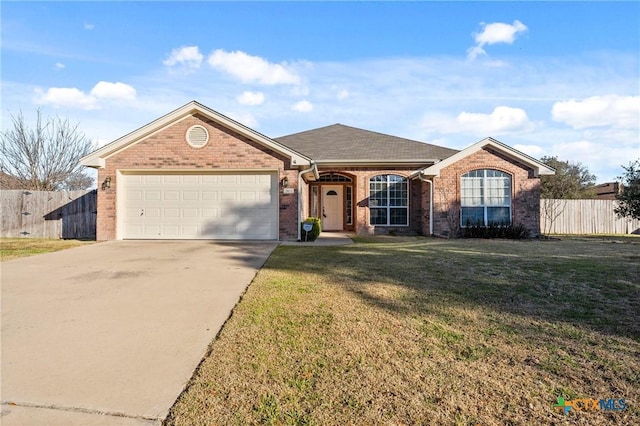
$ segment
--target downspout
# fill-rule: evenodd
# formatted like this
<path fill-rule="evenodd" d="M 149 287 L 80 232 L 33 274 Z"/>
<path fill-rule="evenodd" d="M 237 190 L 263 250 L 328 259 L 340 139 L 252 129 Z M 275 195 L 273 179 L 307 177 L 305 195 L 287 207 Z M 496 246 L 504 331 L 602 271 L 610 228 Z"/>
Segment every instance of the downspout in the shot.
<path fill-rule="evenodd" d="M 297 224 L 297 234 L 298 236 L 297 240 L 301 242 L 301 224 L 300 226 L 301 221 L 302 205 L 301 189 L 302 175 L 314 171 L 314 177 L 318 178 L 319 176 L 317 169 L 317 166 L 315 162 L 311 161 L 311 167 L 305 170 L 299 171 L 298 176 L 298 191 L 297 195 L 298 201 L 298 210 L 297 215 L 298 219 Z"/>
<path fill-rule="evenodd" d="M 419 179 L 424 182 L 428 182 L 430 187 L 430 192 L 429 197 L 430 201 L 429 208 L 429 236 L 433 236 L 433 181 L 428 179 L 423 178 L 422 172 L 421 171 L 418 175 Z"/>

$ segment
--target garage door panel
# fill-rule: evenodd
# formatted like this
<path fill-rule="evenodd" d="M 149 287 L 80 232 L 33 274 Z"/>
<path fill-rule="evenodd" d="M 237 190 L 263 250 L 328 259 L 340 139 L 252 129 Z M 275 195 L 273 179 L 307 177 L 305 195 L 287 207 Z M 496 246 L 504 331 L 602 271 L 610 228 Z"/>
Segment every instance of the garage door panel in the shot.
<path fill-rule="evenodd" d="M 178 201 L 180 198 L 180 192 L 176 190 L 167 190 L 163 191 L 163 200 L 166 201 Z"/>
<path fill-rule="evenodd" d="M 198 191 L 182 191 L 183 196 L 182 197 L 183 201 L 195 201 L 200 199 Z"/>
<path fill-rule="evenodd" d="M 182 183 L 185 184 L 196 184 L 200 182 L 200 177 L 196 175 L 184 175 L 186 176 L 182 176 Z"/>
<path fill-rule="evenodd" d="M 151 201 L 157 201 L 161 200 L 161 191 L 157 190 L 155 191 L 151 191 L 148 190 L 144 191 L 143 196 L 144 200 Z"/>
<path fill-rule="evenodd" d="M 201 182 L 204 184 L 220 183 L 219 182 L 219 176 L 215 175 L 203 175 L 201 178 Z"/>
<path fill-rule="evenodd" d="M 164 182 L 164 176 L 158 175 L 145 175 L 143 181 L 143 183 L 148 184 L 160 184 Z"/>
<path fill-rule="evenodd" d="M 148 208 L 144 209 L 144 213 L 142 214 L 148 218 L 160 218 L 161 216 L 161 209 L 159 208 Z"/>
<path fill-rule="evenodd" d="M 210 209 L 204 208 L 206 209 L 202 209 L 202 217 L 206 219 L 213 219 L 219 217 L 218 210 L 219 209 Z"/>
<path fill-rule="evenodd" d="M 221 191 L 220 194 L 220 200 L 223 201 L 235 201 L 237 197 L 237 193 L 234 191 Z"/>
<path fill-rule="evenodd" d="M 164 235 L 168 238 L 174 237 L 178 237 L 180 234 L 179 229 L 180 229 L 178 225 L 166 225 L 162 227 L 162 231 Z"/>
<path fill-rule="evenodd" d="M 181 227 L 180 225 L 181 234 L 181 238 L 194 238 L 198 236 L 198 234 L 199 226 L 195 225 L 182 225 Z"/>
<path fill-rule="evenodd" d="M 164 217 L 171 220 L 172 219 L 181 217 L 180 216 L 180 210 L 177 208 L 164 208 Z"/>
<path fill-rule="evenodd" d="M 218 192 L 214 191 L 208 191 L 204 190 L 206 191 L 202 191 L 202 200 L 205 201 L 214 201 L 218 200 L 219 196 L 218 197 Z"/>
<path fill-rule="evenodd" d="M 237 176 L 233 175 L 220 175 L 219 178 L 219 182 L 223 184 L 235 184 L 237 181 Z"/>
<path fill-rule="evenodd" d="M 124 238 L 191 239 L 277 239 L 278 222 L 277 181 L 275 174 L 225 173 L 227 174 L 183 175 L 176 174 L 168 175 L 124 175 L 124 210 L 122 230 Z"/>
<path fill-rule="evenodd" d="M 127 190 L 126 193 L 126 200 L 142 200 L 143 198 L 143 191 L 139 190 Z"/>

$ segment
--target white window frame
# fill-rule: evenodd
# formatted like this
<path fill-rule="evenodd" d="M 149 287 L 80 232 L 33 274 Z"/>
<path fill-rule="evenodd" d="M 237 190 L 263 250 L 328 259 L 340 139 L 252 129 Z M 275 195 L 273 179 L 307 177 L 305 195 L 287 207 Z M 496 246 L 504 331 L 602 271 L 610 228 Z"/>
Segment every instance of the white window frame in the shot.
<path fill-rule="evenodd" d="M 371 176 L 368 181 L 369 191 L 369 225 L 374 226 L 397 227 L 409 227 L 409 182 L 407 178 L 403 176 L 394 174 L 381 174 L 379 175 Z M 371 206 L 371 195 L 372 191 L 371 187 L 372 183 L 377 183 L 377 181 L 372 181 L 376 178 L 382 177 L 386 177 L 386 202 L 386 206 Z M 404 206 L 391 205 L 390 185 L 399 182 L 392 181 L 391 177 L 396 177 L 401 179 L 402 183 L 404 183 L 406 191 L 406 201 Z M 372 216 L 370 211 L 373 209 L 386 209 L 386 217 L 387 219 L 386 224 L 377 224 L 371 223 Z M 391 209 L 404 209 L 405 213 L 406 223 L 402 224 L 391 224 Z"/>
<path fill-rule="evenodd" d="M 499 170 L 487 168 L 488 169 L 477 169 L 464 173 L 461 177 L 461 199 L 460 222 L 461 227 L 466 227 L 467 225 L 464 215 L 464 208 L 483 208 L 482 226 L 488 226 L 491 222 L 488 221 L 490 208 L 508 208 L 508 223 L 512 224 L 512 191 L 513 179 L 512 175 L 506 172 Z M 501 179 L 508 178 L 508 186 L 499 187 L 491 184 L 497 179 Z M 466 186 L 473 180 L 480 184 L 475 188 Z M 474 189 L 480 193 L 479 197 L 477 194 L 466 195 L 465 192 L 469 191 L 473 192 Z M 499 173 L 501 176 L 488 176 L 488 172 Z M 468 176 L 473 173 L 476 174 L 481 171 L 483 176 Z M 496 193 L 497 189 L 503 191 L 502 194 Z M 489 198 L 495 199 L 491 202 Z M 501 201 L 496 203 L 496 199 Z"/>

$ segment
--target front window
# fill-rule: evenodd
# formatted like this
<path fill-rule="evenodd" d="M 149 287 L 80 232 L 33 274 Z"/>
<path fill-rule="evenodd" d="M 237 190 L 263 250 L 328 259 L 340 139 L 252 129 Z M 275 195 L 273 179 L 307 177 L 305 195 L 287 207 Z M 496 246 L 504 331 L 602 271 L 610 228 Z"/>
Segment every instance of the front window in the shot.
<path fill-rule="evenodd" d="M 352 225 L 353 221 L 353 201 L 352 188 L 351 186 L 347 186 L 345 187 L 346 195 L 346 213 L 345 211 L 346 217 L 346 224 L 348 225 Z"/>
<path fill-rule="evenodd" d="M 490 224 L 498 224 L 505 225 L 511 223 L 511 178 L 509 174 L 494 169 L 484 169 L 471 171 L 462 175 L 461 180 L 461 226 L 476 225 L 486 226 Z"/>
<path fill-rule="evenodd" d="M 407 179 L 401 176 L 395 175 L 379 175 L 370 178 L 369 199 L 370 225 L 400 226 L 404 226 L 408 225 L 408 188 Z"/>
<path fill-rule="evenodd" d="M 318 202 L 319 198 L 318 193 L 318 187 L 316 186 L 312 186 L 311 189 L 312 193 L 311 200 L 311 216 L 314 217 L 319 217 L 319 213 Z"/>

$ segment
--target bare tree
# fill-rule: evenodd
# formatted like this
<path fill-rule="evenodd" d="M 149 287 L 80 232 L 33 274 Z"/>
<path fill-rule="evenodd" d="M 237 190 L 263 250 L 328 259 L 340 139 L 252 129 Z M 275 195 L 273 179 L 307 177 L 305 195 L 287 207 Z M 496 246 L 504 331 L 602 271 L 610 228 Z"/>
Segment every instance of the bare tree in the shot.
<path fill-rule="evenodd" d="M 59 117 L 49 118 L 44 122 L 40 108 L 38 109 L 35 128 L 29 127 L 25 121 L 21 111 L 17 116 L 11 115 L 12 128 L 1 133 L 2 143 L 0 154 L 0 171 L 17 179 L 25 189 L 51 191 L 56 190 L 85 189 L 91 186 L 93 179 L 82 171 L 79 161 L 82 157 L 90 153 L 94 148 L 93 144 L 79 129 L 79 124 L 71 125 L 68 120 Z"/>
<path fill-rule="evenodd" d="M 460 213 L 458 209 L 457 200 L 452 194 L 443 187 L 438 187 L 438 193 L 442 202 L 439 207 L 440 212 L 439 213 L 440 217 L 444 217 L 449 228 L 447 237 L 451 238 L 458 238 L 460 231 L 459 217 Z"/>
<path fill-rule="evenodd" d="M 554 230 L 554 226 L 557 219 L 562 215 L 565 210 L 567 206 L 567 199 L 542 199 L 541 202 L 542 217 L 545 219 L 544 222 L 545 225 L 542 231 L 545 235 L 549 235 Z"/>

